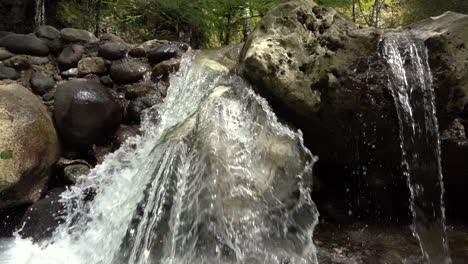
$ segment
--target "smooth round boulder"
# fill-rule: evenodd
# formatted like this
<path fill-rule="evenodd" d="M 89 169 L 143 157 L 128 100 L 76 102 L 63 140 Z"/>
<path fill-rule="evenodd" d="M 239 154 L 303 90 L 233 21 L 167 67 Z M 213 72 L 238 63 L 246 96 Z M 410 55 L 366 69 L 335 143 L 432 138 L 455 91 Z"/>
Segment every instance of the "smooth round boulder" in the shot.
<path fill-rule="evenodd" d="M 147 50 L 146 54 L 149 62 L 156 64 L 166 60 L 168 60 L 172 58 L 180 58 L 183 52 L 176 46 L 172 45 L 165 44 L 158 47 Z"/>
<path fill-rule="evenodd" d="M 70 146 L 78 148 L 87 148 L 94 144 L 100 145 L 108 143 L 114 132 L 122 120 L 122 113 L 120 105 L 116 101 L 109 90 L 97 81 L 84 79 L 76 79 L 60 84 L 57 88 L 55 95 L 55 106 L 54 115 L 60 136 L 64 144 Z"/>
<path fill-rule="evenodd" d="M 133 83 L 138 81 L 142 78 L 145 73 L 149 71 L 149 66 L 144 63 L 134 59 L 125 59 L 112 64 L 110 71 L 110 76 L 114 82 L 121 84 Z"/>
<path fill-rule="evenodd" d="M 37 97 L 24 87 L 18 84 L 10 84 L 8 85 L 0 85 L 0 208 L 8 207 L 35 202 L 40 198 L 47 185 L 52 166 L 57 160 L 60 154 L 60 147 L 57 134 L 52 120 L 45 107 Z"/>
<path fill-rule="evenodd" d="M 10 34 L 0 39 L 0 46 L 5 48 L 14 53 L 19 54 L 23 54 L 41 56 L 47 56 L 49 53 L 49 49 L 46 43 L 42 40 L 34 36 L 17 34 Z"/>
<path fill-rule="evenodd" d="M 20 76 L 20 74 L 13 68 L 1 65 L 0 66 L 0 80 L 8 79 L 13 80 L 15 80 L 19 78 Z"/>
<path fill-rule="evenodd" d="M 57 61 L 62 69 L 63 70 L 65 70 L 76 67 L 79 61 L 83 55 L 84 53 L 84 47 L 80 45 L 74 44 L 73 44 L 64 48 L 60 54 L 57 59 Z"/>
<path fill-rule="evenodd" d="M 25 70 L 31 68 L 32 63 L 31 60 L 31 56 L 27 55 L 17 55 L 15 56 L 10 58 L 4 61 L 4 65 L 10 67 L 14 68 L 18 70 Z"/>
<path fill-rule="evenodd" d="M 44 74 L 36 72 L 32 74 L 30 82 L 33 92 L 41 96 L 45 94 L 54 88 L 55 84 L 55 81 L 50 77 Z"/>
<path fill-rule="evenodd" d="M 0 61 L 7 59 L 14 56 L 14 54 L 9 51 L 8 50 L 4 48 L 0 48 Z"/>
<path fill-rule="evenodd" d="M 40 25 L 35 29 L 35 33 L 37 37 L 44 38 L 52 40 L 60 38 L 60 31 L 55 28 L 51 26 L 45 25 Z"/>
<path fill-rule="evenodd" d="M 127 53 L 128 49 L 126 45 L 122 43 L 118 42 L 109 42 L 111 43 L 106 43 L 100 46 L 99 48 L 98 55 L 106 59 L 111 60 L 118 60 L 124 58 Z"/>
<path fill-rule="evenodd" d="M 180 67 L 181 61 L 180 59 L 172 58 L 171 59 L 163 61 L 154 66 L 152 72 L 152 77 L 155 79 L 161 79 L 164 77 L 168 77 L 170 74 L 178 71 Z"/>
<path fill-rule="evenodd" d="M 94 43 L 98 41 L 98 40 L 93 34 L 85 30 L 72 28 L 65 28 L 60 31 L 60 36 L 62 40 L 69 42 Z"/>
<path fill-rule="evenodd" d="M 131 85 L 125 89 L 125 98 L 129 100 L 144 96 L 148 94 L 152 91 L 156 90 L 154 83 L 142 81 L 144 82 L 142 82 Z"/>
<path fill-rule="evenodd" d="M 95 74 L 104 74 L 108 71 L 107 70 L 106 64 L 103 58 L 99 57 L 88 57 L 81 59 L 78 63 L 78 71 L 80 75 Z"/>

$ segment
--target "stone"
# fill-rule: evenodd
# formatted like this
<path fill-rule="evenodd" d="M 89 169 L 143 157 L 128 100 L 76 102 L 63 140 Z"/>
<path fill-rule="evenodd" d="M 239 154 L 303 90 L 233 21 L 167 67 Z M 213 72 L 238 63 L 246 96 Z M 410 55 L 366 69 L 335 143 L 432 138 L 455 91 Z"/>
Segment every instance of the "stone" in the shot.
<path fill-rule="evenodd" d="M 174 46 L 178 48 L 182 51 L 184 52 L 189 51 L 187 50 L 191 47 L 187 43 L 174 41 L 171 41 L 167 44 Z"/>
<path fill-rule="evenodd" d="M 165 44 L 158 47 L 147 50 L 146 54 L 149 62 L 152 63 L 156 64 L 166 60 L 168 60 L 172 58 L 180 58 L 183 52 L 177 47 L 172 45 Z"/>
<path fill-rule="evenodd" d="M 48 93 L 43 94 L 42 98 L 43 98 L 44 101 L 50 101 L 54 99 L 55 93 L 56 91 L 55 86 L 54 88 L 47 92 Z"/>
<path fill-rule="evenodd" d="M 142 134 L 141 133 L 141 132 L 137 126 L 133 126 L 121 125 L 116 132 L 114 136 L 114 142 L 117 147 L 120 147 L 128 138 L 135 137 Z"/>
<path fill-rule="evenodd" d="M 55 81 L 50 77 L 44 74 L 40 73 L 33 73 L 31 77 L 30 84 L 31 82 L 31 87 L 34 93 L 42 96 L 54 88 L 55 84 Z"/>
<path fill-rule="evenodd" d="M 118 36 L 115 35 L 111 33 L 104 33 L 100 35 L 100 38 L 101 42 L 116 42 L 126 44 L 126 42 Z"/>
<path fill-rule="evenodd" d="M 59 39 L 60 37 L 60 31 L 55 28 L 51 26 L 45 25 L 40 25 L 35 29 L 35 33 L 37 37 L 42 38 L 51 39 L 49 40 Z"/>
<path fill-rule="evenodd" d="M 0 85 L 0 208 L 36 202 L 46 188 L 53 164 L 57 161 L 60 153 L 60 147 L 58 137 L 52 120 L 45 107 L 37 97 L 24 87 L 17 84 Z"/>
<path fill-rule="evenodd" d="M 103 58 L 99 57 L 88 57 L 81 59 L 78 64 L 78 71 L 80 75 L 93 74 L 104 74 L 108 71 L 107 70 L 106 64 Z"/>
<path fill-rule="evenodd" d="M 135 59 L 123 59 L 125 60 L 118 61 L 112 64 L 110 71 L 110 76 L 114 82 L 121 84 L 132 83 L 139 81 L 145 73 L 149 71 L 149 66 L 146 64 Z"/>
<path fill-rule="evenodd" d="M 155 105 L 162 103 L 162 99 L 156 96 L 148 95 L 148 96 L 136 98 L 137 99 L 133 100 L 128 104 L 127 109 L 128 120 L 132 123 L 135 124 L 140 124 L 142 118 L 141 116 L 143 111 Z"/>
<path fill-rule="evenodd" d="M 79 79 L 75 79 L 58 85 L 55 95 L 55 105 L 54 116 L 58 130 L 64 144 L 70 146 L 77 148 L 87 148 L 94 144 L 101 145 L 108 143 L 113 134 L 122 120 L 122 112 L 120 106 L 116 101 L 109 90 L 98 82 L 93 80 Z"/>
<path fill-rule="evenodd" d="M 99 50 L 98 55 L 102 57 L 109 60 L 118 60 L 124 58 L 127 53 L 128 49 L 126 45 L 122 43 L 118 42 L 110 42 L 104 44 L 99 47 Z"/>
<path fill-rule="evenodd" d="M 66 189 L 62 187 L 58 188 L 55 188 L 51 190 L 40 200 L 28 208 L 28 209 L 23 217 L 23 226 L 19 234 L 24 238 L 29 238 L 36 242 L 39 242 L 50 237 L 55 230 L 63 221 L 63 216 L 65 216 L 65 208 L 61 201 L 61 195 Z"/>
<path fill-rule="evenodd" d="M 64 48 L 62 52 L 60 54 L 57 59 L 57 61 L 62 69 L 62 70 L 66 70 L 71 68 L 76 67 L 79 61 L 82 57 L 84 53 L 84 47 L 80 45 L 74 44 L 73 44 Z"/>
<path fill-rule="evenodd" d="M 48 57 L 42 57 L 34 56 L 30 56 L 30 58 L 31 64 L 38 65 L 43 65 L 49 63 L 50 61 Z"/>
<path fill-rule="evenodd" d="M 13 80 L 15 80 L 19 78 L 20 76 L 20 74 L 13 68 L 1 65 L 0 66 L 0 80 L 8 79 Z"/>
<path fill-rule="evenodd" d="M 63 49 L 63 43 L 61 39 L 43 39 L 48 47 L 50 52 L 55 55 L 60 54 L 60 53 Z"/>
<path fill-rule="evenodd" d="M 90 167 L 89 169 L 88 165 L 82 164 L 72 164 L 65 167 L 63 172 L 65 178 L 73 183 L 76 183 L 79 177 L 87 175 L 90 171 Z"/>
<path fill-rule="evenodd" d="M 113 88 L 114 84 L 112 80 L 109 75 L 105 75 L 105 76 L 100 77 L 100 80 L 101 84 L 102 84 L 110 88 Z"/>
<path fill-rule="evenodd" d="M 65 71 L 61 72 L 61 75 L 67 78 L 71 77 L 75 77 L 78 76 L 78 68 L 73 68 L 69 69 Z"/>
<path fill-rule="evenodd" d="M 129 56 L 137 58 L 144 57 L 146 57 L 146 52 L 144 48 L 140 47 L 135 47 L 131 49 L 130 49 L 128 53 Z"/>
<path fill-rule="evenodd" d="M 8 35 L 14 34 L 14 33 L 6 31 L 0 31 L 0 39 Z"/>
<path fill-rule="evenodd" d="M 27 55 L 17 55 L 15 56 L 10 58 L 4 61 L 5 66 L 11 67 L 16 69 L 19 70 L 25 70 L 31 68 L 32 63 L 31 62 L 31 57 Z"/>
<path fill-rule="evenodd" d="M 14 56 L 16 54 L 11 53 L 11 52 L 4 48 L 1 48 L 0 46 L 0 61 L 7 59 Z"/>
<path fill-rule="evenodd" d="M 181 61 L 180 59 L 172 58 L 171 59 L 163 61 L 154 66 L 152 72 L 152 78 L 158 80 L 163 78 L 164 77 L 168 77 L 169 75 L 170 74 L 178 71 L 180 67 Z"/>
<path fill-rule="evenodd" d="M 21 54 L 41 56 L 47 56 L 49 53 L 49 49 L 46 43 L 42 40 L 34 36 L 17 34 L 12 34 L 6 36 L 0 40 L 0 46 L 5 48 L 12 52 L 17 54 Z"/>
<path fill-rule="evenodd" d="M 155 90 L 155 87 L 153 83 L 147 82 L 139 82 L 141 83 L 134 84 L 128 87 L 125 92 L 125 98 L 129 100 L 135 99 L 135 98 L 144 96 L 151 92 Z"/>
<path fill-rule="evenodd" d="M 99 41 L 98 40 L 92 33 L 91 33 L 85 30 L 79 29 L 69 28 L 65 28 L 60 31 L 60 36 L 62 40 L 69 42 L 94 43 Z"/>

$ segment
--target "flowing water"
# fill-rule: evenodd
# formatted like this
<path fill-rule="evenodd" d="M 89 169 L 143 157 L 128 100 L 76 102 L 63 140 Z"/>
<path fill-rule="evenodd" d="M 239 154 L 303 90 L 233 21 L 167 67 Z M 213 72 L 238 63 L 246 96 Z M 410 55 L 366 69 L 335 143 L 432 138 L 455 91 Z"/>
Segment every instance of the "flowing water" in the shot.
<path fill-rule="evenodd" d="M 438 264 L 446 264 L 451 263 L 446 235 L 445 216 L 443 200 L 444 190 L 441 166 L 441 155 L 438 123 L 437 120 L 432 76 L 428 61 L 428 52 L 422 40 L 415 39 L 408 35 L 403 35 L 396 33 L 388 33 L 380 43 L 380 52 L 387 64 L 388 72 L 388 84 L 393 96 L 399 121 L 401 148 L 403 155 L 403 165 L 410 190 L 410 205 L 413 216 L 412 232 L 419 242 L 425 263 Z"/>
<path fill-rule="evenodd" d="M 46 23 L 45 14 L 45 0 L 35 0 L 35 14 L 34 18 L 35 24 L 36 26 L 43 25 Z"/>
<path fill-rule="evenodd" d="M 105 161 L 62 195 L 68 211 L 66 219 L 49 240 L 36 244 L 18 237 L 0 247 L 0 263 L 4 264 L 155 263 L 180 264 L 215 263 L 292 263 L 299 264 L 317 263 L 315 248 L 312 242 L 313 231 L 317 222 L 318 212 L 310 197 L 312 167 L 316 159 L 303 145 L 302 135 L 281 124 L 270 109 L 265 100 L 255 94 L 241 78 L 229 74 L 226 67 L 199 54 L 184 57 L 180 71 L 171 78 L 171 85 L 164 103 L 147 111 L 142 126 L 143 135 L 129 140 L 116 152 L 108 155 Z M 90 189 L 97 193 L 91 202 L 84 201 Z"/>

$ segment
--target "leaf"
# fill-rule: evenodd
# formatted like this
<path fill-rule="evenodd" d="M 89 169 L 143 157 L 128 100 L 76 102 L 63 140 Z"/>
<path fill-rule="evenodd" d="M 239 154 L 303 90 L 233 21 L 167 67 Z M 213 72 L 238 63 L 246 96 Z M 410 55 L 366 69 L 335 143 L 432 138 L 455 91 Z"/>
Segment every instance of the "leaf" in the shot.
<path fill-rule="evenodd" d="M 13 151 L 11 150 L 6 150 L 0 153 L 0 159 L 7 160 L 14 158 L 13 157 Z"/>

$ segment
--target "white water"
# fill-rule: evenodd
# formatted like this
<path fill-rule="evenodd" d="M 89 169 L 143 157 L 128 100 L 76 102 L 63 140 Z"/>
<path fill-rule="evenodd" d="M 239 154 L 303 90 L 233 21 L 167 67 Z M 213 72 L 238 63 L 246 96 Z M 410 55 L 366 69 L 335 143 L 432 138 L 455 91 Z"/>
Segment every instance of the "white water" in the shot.
<path fill-rule="evenodd" d="M 171 86 L 162 106 L 152 108 L 147 112 L 142 125 L 143 135 L 129 140 L 116 152 L 107 156 L 105 161 L 63 195 L 69 215 L 50 239 L 39 244 L 18 237 L 0 246 L 0 264 L 56 264 L 159 263 L 183 264 L 202 263 L 296 263 L 317 263 L 315 248 L 312 242 L 313 230 L 317 222 L 318 213 L 310 197 L 312 164 L 316 160 L 303 145 L 301 135 L 278 122 L 265 100 L 256 95 L 241 78 L 227 75 L 223 66 L 197 55 L 184 58 L 181 69 L 171 80 Z M 83 202 L 87 190 L 96 190 L 97 194 L 92 202 Z"/>
<path fill-rule="evenodd" d="M 46 23 L 45 12 L 45 0 L 35 0 L 35 14 L 34 18 L 35 24 L 36 26 L 43 25 Z"/>
<path fill-rule="evenodd" d="M 435 99 L 432 76 L 428 60 L 428 52 L 423 41 L 414 38 L 406 34 L 389 33 L 382 39 L 380 46 L 382 55 L 388 65 L 388 84 L 393 96 L 399 121 L 400 137 L 404 171 L 410 191 L 410 207 L 413 217 L 412 232 L 419 242 L 424 262 L 432 264 L 448 264 L 452 262 L 450 257 L 446 232 L 444 202 L 443 204 L 444 189 L 441 165 L 441 154 L 438 122 L 436 116 Z"/>

